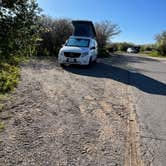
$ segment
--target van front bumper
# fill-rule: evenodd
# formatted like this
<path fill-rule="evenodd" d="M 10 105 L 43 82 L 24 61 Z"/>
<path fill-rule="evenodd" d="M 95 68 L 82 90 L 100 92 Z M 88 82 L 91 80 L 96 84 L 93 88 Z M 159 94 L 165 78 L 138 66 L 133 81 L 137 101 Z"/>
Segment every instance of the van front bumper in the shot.
<path fill-rule="evenodd" d="M 71 58 L 63 56 L 59 56 L 61 57 L 58 57 L 58 62 L 61 64 L 75 64 L 84 65 L 88 65 L 89 63 L 89 58 L 91 57 L 88 56 L 76 58 Z"/>

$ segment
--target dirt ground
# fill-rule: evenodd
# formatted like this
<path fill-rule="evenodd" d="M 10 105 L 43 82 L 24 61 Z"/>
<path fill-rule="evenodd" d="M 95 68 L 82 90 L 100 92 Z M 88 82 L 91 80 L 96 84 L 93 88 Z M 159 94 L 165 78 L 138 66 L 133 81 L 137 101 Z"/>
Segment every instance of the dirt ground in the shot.
<path fill-rule="evenodd" d="M 74 67 L 69 67 L 64 69 L 58 66 L 55 59 L 48 60 L 40 59 L 29 62 L 28 64 L 22 64 L 21 79 L 17 89 L 5 105 L 5 109 L 0 114 L 1 118 L 5 124 L 5 130 L 0 133 L 0 166 L 121 166 L 125 165 L 126 153 L 126 143 L 128 135 L 128 120 L 129 118 L 127 85 L 110 78 L 111 71 L 100 62 L 94 65 L 90 68 Z"/>

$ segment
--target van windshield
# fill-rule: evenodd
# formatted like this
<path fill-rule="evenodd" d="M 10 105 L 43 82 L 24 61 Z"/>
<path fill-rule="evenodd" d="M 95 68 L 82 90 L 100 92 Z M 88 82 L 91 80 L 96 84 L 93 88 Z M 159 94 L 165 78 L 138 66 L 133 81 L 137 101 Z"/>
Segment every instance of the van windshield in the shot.
<path fill-rule="evenodd" d="M 71 38 L 67 41 L 66 46 L 70 46 L 83 47 L 89 47 L 90 40 L 89 39 L 75 38 Z"/>

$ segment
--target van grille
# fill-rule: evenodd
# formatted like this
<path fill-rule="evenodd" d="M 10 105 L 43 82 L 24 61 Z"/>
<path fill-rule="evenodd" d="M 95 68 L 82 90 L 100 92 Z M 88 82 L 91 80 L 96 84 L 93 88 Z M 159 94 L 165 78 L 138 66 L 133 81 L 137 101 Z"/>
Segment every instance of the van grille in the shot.
<path fill-rule="evenodd" d="M 67 57 L 73 58 L 77 58 L 81 56 L 81 53 L 77 53 L 69 52 L 64 52 L 64 56 Z"/>

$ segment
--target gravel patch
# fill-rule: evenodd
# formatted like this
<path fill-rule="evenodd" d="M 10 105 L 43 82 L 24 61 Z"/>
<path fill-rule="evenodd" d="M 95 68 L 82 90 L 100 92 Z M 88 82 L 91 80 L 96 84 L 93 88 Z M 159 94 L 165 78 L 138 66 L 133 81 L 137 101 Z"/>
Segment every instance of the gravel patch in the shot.
<path fill-rule="evenodd" d="M 127 128 L 129 113 L 127 106 L 127 98 L 128 94 L 126 85 L 109 78 L 110 73 L 101 68 L 97 69 L 106 74 L 102 77 L 97 75 L 93 76 L 80 74 L 83 72 L 86 73 L 93 72 L 97 68 L 99 64 L 97 64 L 88 69 L 77 67 L 71 67 L 64 69 L 58 66 L 56 60 L 36 60 L 22 65 L 21 80 L 16 90 L 9 101 L 6 102 L 5 107 L 1 114 L 6 127 L 4 132 L 0 133 L 0 140 L 3 140 L 0 144 L 0 165 L 3 166 L 121 166 L 125 165 L 127 133 Z M 77 69 L 81 73 L 70 72 Z"/>

